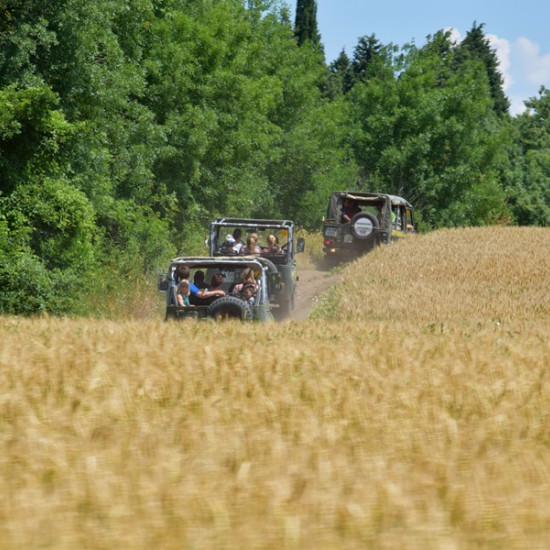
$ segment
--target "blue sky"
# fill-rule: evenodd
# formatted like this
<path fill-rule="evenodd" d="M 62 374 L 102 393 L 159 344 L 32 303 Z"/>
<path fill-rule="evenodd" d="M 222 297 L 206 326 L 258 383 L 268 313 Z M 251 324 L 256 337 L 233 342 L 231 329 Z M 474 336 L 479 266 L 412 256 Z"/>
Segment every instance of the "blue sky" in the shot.
<path fill-rule="evenodd" d="M 506 93 L 511 103 L 511 114 L 515 115 L 525 109 L 522 101 L 537 95 L 542 85 L 550 89 L 550 3 L 539 0 L 413 0 L 317 0 L 317 20 L 327 63 L 333 61 L 344 48 L 350 59 L 360 36 L 375 34 L 382 44 L 392 43 L 398 46 L 413 42 L 418 46 L 425 45 L 426 37 L 442 29 L 451 29 L 456 40 L 460 40 L 471 29 L 474 22 L 484 23 L 484 31 L 497 53 Z M 295 14 L 296 0 L 288 0 L 293 21 Z"/>

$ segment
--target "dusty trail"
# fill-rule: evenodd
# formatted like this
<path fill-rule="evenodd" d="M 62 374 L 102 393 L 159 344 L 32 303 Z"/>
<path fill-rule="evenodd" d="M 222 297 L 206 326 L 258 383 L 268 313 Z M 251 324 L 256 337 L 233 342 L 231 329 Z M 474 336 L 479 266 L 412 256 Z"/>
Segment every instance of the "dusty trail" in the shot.
<path fill-rule="evenodd" d="M 324 271 L 316 269 L 300 270 L 298 272 L 299 281 L 296 289 L 295 304 L 295 308 L 292 313 L 291 318 L 298 321 L 307 319 L 312 309 L 315 299 L 332 285 L 339 281 L 341 277 L 341 273 L 336 273 Z"/>

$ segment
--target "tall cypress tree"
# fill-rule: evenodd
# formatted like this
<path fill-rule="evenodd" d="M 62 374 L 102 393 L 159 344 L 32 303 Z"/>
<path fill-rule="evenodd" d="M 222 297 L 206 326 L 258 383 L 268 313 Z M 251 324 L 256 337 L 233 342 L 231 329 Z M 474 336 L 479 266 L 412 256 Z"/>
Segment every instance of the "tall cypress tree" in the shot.
<path fill-rule="evenodd" d="M 298 0 L 296 9 L 295 28 L 294 33 L 297 39 L 298 45 L 300 45 L 309 40 L 314 44 L 320 46 L 321 44 L 321 38 L 318 29 L 316 16 L 317 10 L 316 0 Z"/>
<path fill-rule="evenodd" d="M 477 25 L 475 21 L 472 28 L 458 47 L 456 53 L 456 60 L 459 64 L 472 59 L 478 59 L 484 63 L 486 70 L 493 102 L 493 110 L 498 114 L 508 114 L 510 103 L 503 90 L 503 79 L 501 74 L 498 69 L 499 64 L 495 50 L 491 48 L 489 41 L 485 36 L 483 29 L 484 24 Z"/>

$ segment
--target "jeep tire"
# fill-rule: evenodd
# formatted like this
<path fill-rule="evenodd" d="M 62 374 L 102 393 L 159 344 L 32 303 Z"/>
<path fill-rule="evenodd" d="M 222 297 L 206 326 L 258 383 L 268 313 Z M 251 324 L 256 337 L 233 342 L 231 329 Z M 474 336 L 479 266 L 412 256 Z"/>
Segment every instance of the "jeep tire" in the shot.
<path fill-rule="evenodd" d="M 253 316 L 250 305 L 240 298 L 233 296 L 223 296 L 216 299 L 209 305 L 206 313 L 207 317 L 218 319 L 230 318 L 231 319 L 239 319 L 243 321 L 247 321 L 252 320 Z"/>

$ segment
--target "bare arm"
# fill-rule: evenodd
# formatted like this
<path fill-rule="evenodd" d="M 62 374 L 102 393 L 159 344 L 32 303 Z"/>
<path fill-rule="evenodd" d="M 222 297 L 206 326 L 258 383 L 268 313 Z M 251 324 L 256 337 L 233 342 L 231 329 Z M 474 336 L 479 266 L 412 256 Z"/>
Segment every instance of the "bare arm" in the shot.
<path fill-rule="evenodd" d="M 217 289 L 219 290 L 212 290 L 210 291 L 206 290 L 202 290 L 195 295 L 199 298 L 210 298 L 216 296 L 225 296 L 225 291 L 221 289 Z"/>

